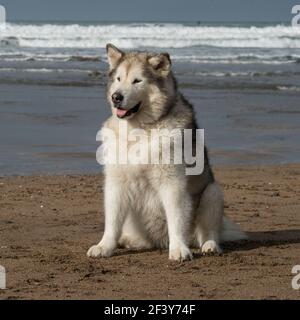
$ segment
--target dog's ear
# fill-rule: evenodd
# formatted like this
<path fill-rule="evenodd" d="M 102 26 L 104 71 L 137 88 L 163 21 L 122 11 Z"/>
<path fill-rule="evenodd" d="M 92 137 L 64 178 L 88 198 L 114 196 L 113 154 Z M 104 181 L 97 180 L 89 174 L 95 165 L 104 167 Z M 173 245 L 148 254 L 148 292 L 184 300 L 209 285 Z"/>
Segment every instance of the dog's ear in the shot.
<path fill-rule="evenodd" d="M 171 61 L 170 57 L 168 53 L 162 53 L 160 54 L 159 54 L 149 57 L 148 60 L 149 63 L 154 70 L 162 76 L 163 76 L 167 77 L 171 69 Z"/>
<path fill-rule="evenodd" d="M 119 61 L 124 55 L 125 53 L 122 51 L 118 49 L 118 48 L 111 44 L 107 44 L 106 47 L 107 54 L 108 58 L 109 66 L 110 64 L 110 69 L 112 69 L 116 66 Z"/>

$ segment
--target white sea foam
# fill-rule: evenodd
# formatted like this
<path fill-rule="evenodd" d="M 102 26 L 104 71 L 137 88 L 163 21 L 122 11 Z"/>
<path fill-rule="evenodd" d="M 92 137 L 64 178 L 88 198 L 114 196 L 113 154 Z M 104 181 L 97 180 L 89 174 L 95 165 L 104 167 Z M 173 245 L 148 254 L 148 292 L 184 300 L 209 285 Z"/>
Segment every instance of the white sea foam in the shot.
<path fill-rule="evenodd" d="M 272 53 L 258 54 L 235 54 L 233 53 L 229 55 L 225 53 L 207 55 L 200 52 L 197 54 L 187 52 L 172 54 L 172 59 L 176 61 L 197 63 L 202 64 L 253 64 L 257 63 L 264 64 L 288 64 L 298 62 L 300 61 L 300 55 L 295 54 L 286 56 L 284 52 L 281 56 Z M 14 52 L 2 53 L 0 52 L 0 61 L 44 61 L 44 62 L 51 61 L 63 62 L 70 61 L 96 61 L 107 60 L 104 51 L 103 54 L 89 55 L 75 54 L 71 51 L 69 54 L 65 53 L 41 53 L 39 50 L 35 51 L 27 52 L 20 50 L 14 50 Z"/>
<path fill-rule="evenodd" d="M 120 25 L 116 24 L 108 25 L 80 25 L 76 24 L 64 25 L 51 24 L 37 25 L 8 24 L 6 30 L 1 33 L 2 45 L 11 45 L 23 47 L 48 48 L 103 48 L 107 42 L 111 42 L 123 48 L 140 48 L 145 47 L 168 48 L 185 48 L 197 46 L 208 46 L 232 48 L 300 48 L 300 28 L 282 25 L 259 27 L 258 26 L 246 27 L 212 26 L 193 26 L 178 24 L 134 24 Z"/>
<path fill-rule="evenodd" d="M 294 86 L 277 86 L 277 89 L 281 91 L 291 91 L 300 92 L 300 87 Z"/>
<path fill-rule="evenodd" d="M 76 69 L 62 69 L 52 68 L 54 69 L 46 68 L 0 68 L 0 72 L 17 72 L 36 73 L 55 73 L 53 72 L 60 73 L 82 73 L 89 74 L 92 72 L 88 70 Z"/>
<path fill-rule="evenodd" d="M 285 55 L 284 52 L 281 56 L 270 53 L 267 53 L 263 55 L 243 55 L 235 54 L 229 55 L 223 54 L 213 56 L 213 55 L 208 56 L 199 54 L 200 55 L 188 55 L 184 56 L 180 55 L 172 55 L 172 59 L 181 61 L 186 62 L 190 62 L 202 64 L 217 64 L 215 63 L 224 64 L 253 64 L 257 63 L 262 64 L 270 64 L 274 65 L 279 64 L 287 64 L 294 63 L 300 61 L 300 55 Z"/>
<path fill-rule="evenodd" d="M 31 53 L 20 51 L 18 51 L 14 50 L 14 52 L 6 53 L 0 53 L 0 60 L 3 61 L 32 61 L 30 60 L 39 61 L 67 61 L 73 56 L 66 54 L 42 54 L 38 52 L 36 53 L 31 52 Z"/>

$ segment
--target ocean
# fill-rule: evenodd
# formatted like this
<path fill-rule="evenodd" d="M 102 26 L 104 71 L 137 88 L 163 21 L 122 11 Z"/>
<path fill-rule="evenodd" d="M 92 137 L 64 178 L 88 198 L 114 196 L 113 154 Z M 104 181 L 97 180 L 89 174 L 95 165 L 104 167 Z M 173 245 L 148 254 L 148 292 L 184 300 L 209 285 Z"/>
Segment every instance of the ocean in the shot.
<path fill-rule="evenodd" d="M 228 23 L 61 23 L 44 23 L 9 23 L 4 31 L 0 31 L 0 175 L 92 173 L 102 171 L 95 158 L 97 146 L 96 134 L 102 123 L 109 115 L 109 108 L 105 100 L 105 89 L 107 64 L 105 45 L 109 42 L 125 50 L 133 49 L 169 52 L 173 62 L 173 68 L 181 90 L 194 105 L 199 123 L 205 130 L 205 139 L 209 148 L 213 165 L 241 165 L 280 164 L 298 162 L 300 154 L 299 140 L 300 126 L 300 28 L 282 24 Z"/>

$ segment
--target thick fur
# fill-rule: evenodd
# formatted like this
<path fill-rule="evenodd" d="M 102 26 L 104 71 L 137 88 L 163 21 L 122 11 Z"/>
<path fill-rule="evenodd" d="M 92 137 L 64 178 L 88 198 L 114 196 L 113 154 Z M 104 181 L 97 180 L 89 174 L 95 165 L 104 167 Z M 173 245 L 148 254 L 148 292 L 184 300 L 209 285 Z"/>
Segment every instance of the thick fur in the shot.
<path fill-rule="evenodd" d="M 245 235 L 237 226 L 224 217 L 223 210 L 223 196 L 221 188 L 215 180 L 209 163 L 208 154 L 205 148 L 205 165 L 202 174 L 194 176 L 188 176 L 185 172 L 185 165 L 105 165 L 105 229 L 103 237 L 99 244 L 91 247 L 88 252 L 89 257 L 106 257 L 111 256 L 118 245 L 133 249 L 152 248 L 169 248 L 169 259 L 181 261 L 192 258 L 190 247 L 199 247 L 203 253 L 221 253 L 220 242 L 244 239 Z M 159 54 L 144 52 L 135 52 L 125 53 L 109 44 L 107 48 L 110 67 L 107 95 L 113 114 L 103 126 L 114 130 L 119 139 L 123 139 L 118 130 L 120 121 L 127 121 L 129 129 L 142 129 L 149 131 L 154 128 L 165 129 L 197 129 L 193 108 L 177 89 L 176 81 L 171 70 L 171 62 L 168 54 Z M 116 109 L 112 100 L 112 94 L 119 91 L 123 96 L 122 107 L 130 109 L 141 101 L 141 106 L 138 112 L 124 119 L 119 119 L 116 115 Z"/>

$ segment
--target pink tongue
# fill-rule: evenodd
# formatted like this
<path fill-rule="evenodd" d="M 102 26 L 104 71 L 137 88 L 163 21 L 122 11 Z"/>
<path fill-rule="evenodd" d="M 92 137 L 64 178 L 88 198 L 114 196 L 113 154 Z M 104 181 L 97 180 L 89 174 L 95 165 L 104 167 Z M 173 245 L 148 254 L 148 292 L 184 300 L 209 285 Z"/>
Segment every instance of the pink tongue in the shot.
<path fill-rule="evenodd" d="M 125 114 L 126 114 L 128 110 L 124 109 L 119 109 L 118 107 L 117 111 L 117 115 L 121 117 L 125 116 Z"/>

